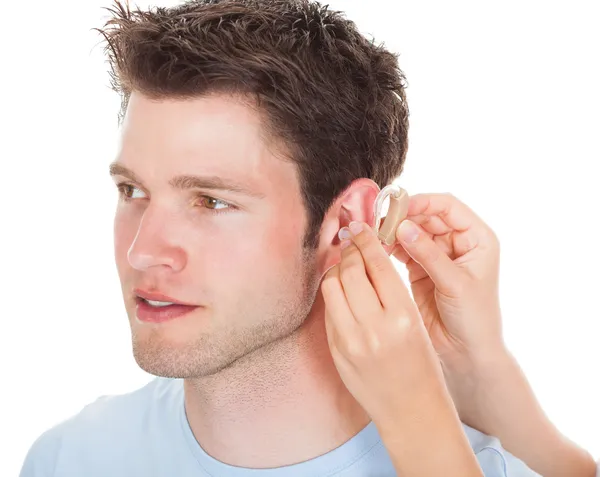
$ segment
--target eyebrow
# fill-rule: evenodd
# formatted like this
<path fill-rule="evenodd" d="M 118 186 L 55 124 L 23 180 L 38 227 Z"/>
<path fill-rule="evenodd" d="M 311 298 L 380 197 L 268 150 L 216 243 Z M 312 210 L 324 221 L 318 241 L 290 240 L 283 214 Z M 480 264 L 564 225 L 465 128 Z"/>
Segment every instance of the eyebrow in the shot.
<path fill-rule="evenodd" d="M 264 199 L 265 195 L 256 191 L 251 190 L 244 185 L 240 183 L 217 176 L 178 175 L 174 177 L 169 181 L 169 185 L 173 188 L 178 190 L 199 189 L 203 189 L 220 190 L 249 196 L 258 199 Z M 109 167 L 109 172 L 111 177 L 117 175 L 125 177 L 143 186 L 143 183 L 135 173 L 118 162 L 112 162 Z"/>

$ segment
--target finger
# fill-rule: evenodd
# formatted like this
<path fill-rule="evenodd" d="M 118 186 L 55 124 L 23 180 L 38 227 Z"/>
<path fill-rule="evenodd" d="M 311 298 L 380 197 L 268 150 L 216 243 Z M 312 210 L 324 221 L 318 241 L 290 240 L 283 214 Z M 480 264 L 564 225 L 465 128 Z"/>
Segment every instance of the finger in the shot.
<path fill-rule="evenodd" d="M 348 303 L 351 311 L 356 320 L 360 323 L 367 324 L 375 317 L 380 316 L 383 308 L 377 293 L 368 277 L 363 257 L 357 247 L 352 243 L 342 250 L 342 257 L 339 265 L 340 269 L 340 280 Z"/>
<path fill-rule="evenodd" d="M 372 228 L 367 224 L 360 222 L 364 229 L 352 237 L 352 240 L 363 257 L 367 274 L 380 301 L 384 309 L 396 309 L 403 307 L 412 302 L 409 292 L 394 266 L 394 265 Z"/>
<path fill-rule="evenodd" d="M 398 234 L 398 228 L 396 231 L 396 239 L 394 247 L 392 251 L 391 255 L 406 265 L 409 265 L 412 259 L 411 255 L 406 251 Z M 430 237 L 434 237 L 425 231 L 424 231 L 421 225 L 417 224 L 416 225 L 419 229 L 419 234 L 425 234 Z"/>
<path fill-rule="evenodd" d="M 476 214 L 465 204 L 451 194 L 447 193 L 424 193 L 412 195 L 410 198 L 407 217 L 422 215 L 428 216 L 437 215 L 451 228 L 455 230 L 465 230 L 475 225 L 476 221 L 482 222 Z"/>
<path fill-rule="evenodd" d="M 353 315 L 346 298 L 340 279 L 340 275 L 339 264 L 329 270 L 325 275 L 321 283 L 321 289 L 326 311 L 326 317 L 329 317 L 330 324 L 337 334 L 350 333 L 357 325 L 356 319 Z"/>
<path fill-rule="evenodd" d="M 408 272 L 408 278 L 410 283 L 412 284 L 419 280 L 428 276 L 427 272 L 423 269 L 421 265 L 412 258 L 405 249 L 402 244 L 397 241 L 394 243 L 396 244 L 392 252 L 392 256 L 394 257 L 405 265 Z"/>
<path fill-rule="evenodd" d="M 453 245 L 455 253 L 459 256 L 465 254 L 485 238 L 492 237 L 494 234 L 484 221 L 469 207 L 451 194 L 445 193 L 419 194 L 411 196 L 410 200 L 407 218 L 411 220 L 416 216 L 437 216 L 450 230 L 443 229 L 438 221 L 434 220 L 427 221 L 418 219 L 424 229 L 435 235 L 440 235 L 436 232 L 446 233 L 451 230 L 457 232 Z"/>
<path fill-rule="evenodd" d="M 423 225 L 416 223 L 420 230 L 420 233 L 432 239 L 437 246 L 448 256 L 453 260 L 458 257 L 457 256 L 454 250 L 454 245 L 453 234 L 450 232 L 440 235 L 427 233 L 429 232 L 423 229 Z M 400 242 L 400 239 L 397 235 L 391 254 L 395 258 L 409 267 L 410 267 L 416 264 Z M 415 222 L 411 219 L 412 222 Z"/>
<path fill-rule="evenodd" d="M 392 252 L 391 256 L 395 257 L 397 260 L 406 265 L 407 265 L 411 258 L 402 245 L 396 242 L 396 244 L 393 249 Z"/>
<path fill-rule="evenodd" d="M 412 216 L 405 217 L 409 219 L 413 222 L 421 226 L 425 233 L 427 233 L 430 237 L 444 235 L 454 230 L 446 224 L 440 217 L 436 215 L 431 215 L 419 214 Z"/>
<path fill-rule="evenodd" d="M 411 258 L 420 265 L 431 278 L 439 291 L 444 295 L 452 296 L 460 283 L 462 278 L 462 272 L 459 268 L 445 252 L 429 237 L 425 234 L 420 233 L 420 228 L 409 220 L 405 219 L 400 225 L 397 230 L 396 237 Z"/>

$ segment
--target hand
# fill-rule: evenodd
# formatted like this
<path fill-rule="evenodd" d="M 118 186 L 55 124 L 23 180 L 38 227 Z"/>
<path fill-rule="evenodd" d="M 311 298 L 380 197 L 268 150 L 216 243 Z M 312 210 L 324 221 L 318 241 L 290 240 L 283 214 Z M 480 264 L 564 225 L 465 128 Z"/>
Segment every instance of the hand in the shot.
<path fill-rule="evenodd" d="M 395 417 L 405 408 L 415 409 L 415 403 L 421 404 L 424 397 L 443 394 L 447 391 L 439 359 L 430 341 L 418 309 L 391 260 L 371 228 L 362 222 L 363 230 L 355 235 L 341 254 L 341 262 L 330 269 L 323 278 L 321 289 L 325 304 L 325 323 L 328 342 L 335 365 L 346 387 L 376 423 L 400 422 Z"/>
<path fill-rule="evenodd" d="M 415 242 L 408 242 L 401 238 L 401 226 L 397 231 L 393 255 L 407 266 L 413 296 L 428 330 L 432 342 L 444 364 L 446 382 L 462 422 L 500 440 L 504 448 L 523 461 L 532 469 L 543 476 L 593 475 L 594 462 L 591 455 L 560 433 L 543 411 L 516 360 L 505 347 L 502 336 L 498 286 L 500 245 L 494 232 L 468 207 L 450 194 L 417 194 L 410 198 L 407 220 L 401 224 L 417 223 L 420 234 Z"/>
<path fill-rule="evenodd" d="M 505 352 L 501 326 L 501 315 L 498 292 L 499 264 L 499 242 L 495 234 L 470 208 L 450 194 L 418 194 L 410 197 L 407 219 L 403 221 L 397 231 L 396 237 L 398 242 L 391 254 L 405 264 L 408 270 L 412 293 L 433 345 L 444 364 L 450 367 L 462 366 Z M 419 234 L 414 242 L 406 241 L 403 236 L 404 225 L 415 225 Z"/>
<path fill-rule="evenodd" d="M 377 427 L 398 475 L 414 476 L 418 475 L 483 476 L 481 469 L 465 434 L 445 382 L 439 359 L 432 345 L 417 308 L 385 249 L 370 227 L 365 224 L 355 223 L 349 225 L 353 231 L 343 228 L 352 239 L 342 243 L 341 262 L 326 273 L 321 285 L 325 306 L 325 323 L 328 342 L 334 362 L 344 384 L 369 415 Z M 423 462 L 422 455 L 430 454 L 433 447 L 436 456 Z M 358 231 L 352 225 L 359 225 Z"/>

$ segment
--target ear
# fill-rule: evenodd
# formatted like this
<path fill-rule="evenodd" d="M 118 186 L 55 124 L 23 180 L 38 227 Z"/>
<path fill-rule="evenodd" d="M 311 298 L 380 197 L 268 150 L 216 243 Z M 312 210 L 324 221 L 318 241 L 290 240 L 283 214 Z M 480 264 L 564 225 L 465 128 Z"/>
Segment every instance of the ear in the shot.
<path fill-rule="evenodd" d="M 331 206 L 322 223 L 318 252 L 318 263 L 321 279 L 329 269 L 339 263 L 341 258 L 340 240 L 337 234 L 342 227 L 347 227 L 351 221 L 365 222 L 374 228 L 374 213 L 375 201 L 380 190 L 379 186 L 372 180 L 367 178 L 361 178 L 352 182 L 348 188 L 342 193 L 338 197 Z"/>

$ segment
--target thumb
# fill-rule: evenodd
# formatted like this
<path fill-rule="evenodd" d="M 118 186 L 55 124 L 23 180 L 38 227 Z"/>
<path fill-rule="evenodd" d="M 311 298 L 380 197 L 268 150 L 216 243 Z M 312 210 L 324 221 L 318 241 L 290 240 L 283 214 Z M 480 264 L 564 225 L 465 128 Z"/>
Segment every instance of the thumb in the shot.
<path fill-rule="evenodd" d="M 415 222 L 404 219 L 396 231 L 396 238 L 408 256 L 418 263 L 431 278 L 438 290 L 442 293 L 451 296 L 455 293 L 456 288 L 459 283 L 460 270 L 452 260 Z"/>

